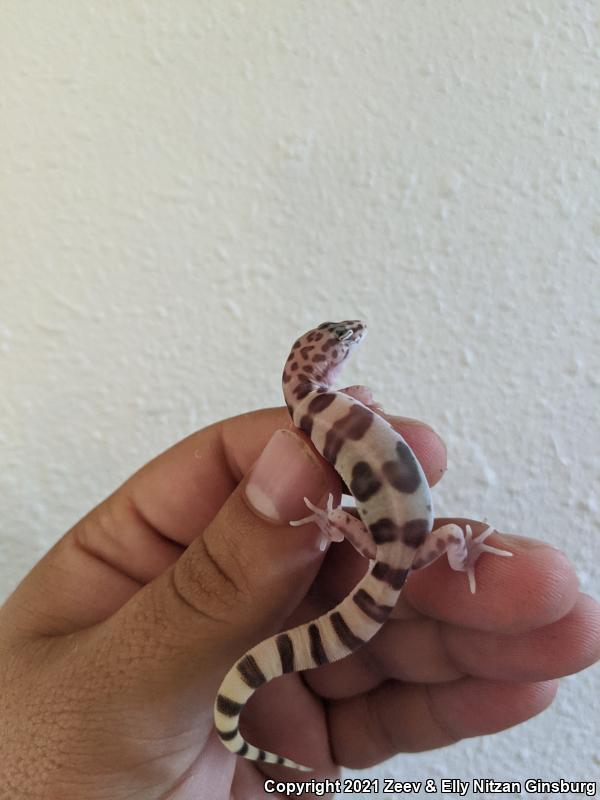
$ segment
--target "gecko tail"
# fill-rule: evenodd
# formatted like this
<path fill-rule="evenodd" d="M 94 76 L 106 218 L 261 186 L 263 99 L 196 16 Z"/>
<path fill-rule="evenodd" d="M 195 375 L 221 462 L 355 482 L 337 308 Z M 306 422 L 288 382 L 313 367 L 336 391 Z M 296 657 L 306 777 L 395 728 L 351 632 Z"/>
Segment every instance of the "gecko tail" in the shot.
<path fill-rule="evenodd" d="M 226 748 L 236 755 L 257 762 L 267 763 L 290 768 L 305 772 L 313 771 L 313 768 L 299 763 L 285 757 L 256 747 L 245 741 L 239 731 L 236 719 L 235 721 L 235 727 L 228 731 L 223 730 L 216 728 L 219 737 Z"/>
<path fill-rule="evenodd" d="M 253 657 L 248 654 L 237 662 L 228 673 L 223 681 L 216 699 L 214 709 L 215 729 L 222 743 L 232 753 L 253 761 L 267 763 L 295 769 L 301 771 L 312 771 L 313 768 L 274 753 L 259 748 L 247 742 L 240 733 L 239 726 L 239 719 L 247 698 L 242 702 L 231 698 L 241 696 L 239 682 L 240 674 L 248 675 L 247 669 L 251 659 L 259 670 Z M 247 690 L 242 690 L 242 694 L 247 694 Z M 270 639 L 262 644 L 271 643 Z"/>
<path fill-rule="evenodd" d="M 239 719 L 243 708 L 252 694 L 265 683 L 284 674 L 318 667 L 344 658 L 366 643 L 381 627 L 391 612 L 409 571 L 408 567 L 398 567 L 384 561 L 373 561 L 367 573 L 351 593 L 333 609 L 312 622 L 305 623 L 269 638 L 258 644 L 237 661 L 226 675 L 219 689 L 214 708 L 215 728 L 223 744 L 232 752 L 253 761 L 271 763 L 304 771 L 313 769 L 287 758 L 268 752 L 246 742 L 239 731 Z"/>

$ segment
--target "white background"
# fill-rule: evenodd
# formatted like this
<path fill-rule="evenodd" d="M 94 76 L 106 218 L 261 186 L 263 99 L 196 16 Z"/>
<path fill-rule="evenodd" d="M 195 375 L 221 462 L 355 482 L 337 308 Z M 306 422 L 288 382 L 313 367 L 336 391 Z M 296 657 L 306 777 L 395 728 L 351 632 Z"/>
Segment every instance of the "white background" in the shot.
<path fill-rule="evenodd" d="M 449 446 L 449 472 L 434 493 L 438 513 L 485 517 L 502 529 L 542 538 L 564 549 L 576 564 L 583 589 L 598 595 L 600 440 L 597 415 L 600 368 L 600 12 L 595 2 L 465 0 L 451 3 L 417 0 L 208 2 L 3 2 L 0 35 L 0 129 L 1 597 L 5 596 L 58 535 L 144 461 L 194 429 L 228 415 L 281 402 L 280 373 L 293 338 L 324 319 L 365 318 L 371 331 L 344 380 L 369 383 L 386 409 L 427 420 L 439 430 Z M 400 757 L 369 773 L 408 779 L 459 777 L 588 779 L 600 775 L 600 672 L 597 667 L 565 680 L 551 709 L 514 730 L 422 755 Z"/>

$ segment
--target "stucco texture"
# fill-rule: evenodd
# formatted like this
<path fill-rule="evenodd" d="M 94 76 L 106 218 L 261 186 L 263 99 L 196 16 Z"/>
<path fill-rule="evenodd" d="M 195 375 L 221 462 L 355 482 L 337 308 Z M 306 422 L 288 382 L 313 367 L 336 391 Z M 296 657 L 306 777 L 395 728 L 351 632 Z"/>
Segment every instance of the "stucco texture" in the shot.
<path fill-rule="evenodd" d="M 59 535 L 147 459 L 196 428 L 228 415 L 281 402 L 281 367 L 294 336 L 324 319 L 365 318 L 371 333 L 345 374 L 345 382 L 367 382 L 386 409 L 428 420 L 449 444 L 449 471 L 434 493 L 437 513 L 484 517 L 502 529 L 540 538 L 564 549 L 576 565 L 583 590 L 598 595 L 600 439 L 597 408 L 600 370 L 600 12 L 595 2 L 461 0 L 451 3 L 423 1 L 115 2 L 22 1 L 1 3 L 0 228 L 1 494 L 0 593 L 3 598 Z M 399 757 L 368 773 L 414 779 L 459 777 L 588 779 L 600 775 L 600 673 L 597 667 L 565 680 L 551 709 L 515 729 L 429 753 Z"/>

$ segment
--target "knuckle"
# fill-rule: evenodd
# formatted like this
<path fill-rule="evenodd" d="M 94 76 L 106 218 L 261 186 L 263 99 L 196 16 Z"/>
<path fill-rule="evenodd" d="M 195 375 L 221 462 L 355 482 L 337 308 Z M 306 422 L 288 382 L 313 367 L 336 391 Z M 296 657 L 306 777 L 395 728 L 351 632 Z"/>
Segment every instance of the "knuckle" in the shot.
<path fill-rule="evenodd" d="M 212 546 L 202 539 L 194 543 L 194 547 L 181 557 L 171 571 L 170 584 L 178 599 L 196 612 L 214 621 L 225 622 L 231 618 L 232 611 L 250 602 L 250 592 L 247 578 L 244 573 L 243 565 L 236 557 L 234 551 Z"/>
<path fill-rule="evenodd" d="M 119 526 L 113 496 L 109 497 L 94 508 L 76 525 L 73 531 L 76 541 L 83 550 L 97 557 L 103 557 L 105 551 L 110 549 L 119 543 Z"/>

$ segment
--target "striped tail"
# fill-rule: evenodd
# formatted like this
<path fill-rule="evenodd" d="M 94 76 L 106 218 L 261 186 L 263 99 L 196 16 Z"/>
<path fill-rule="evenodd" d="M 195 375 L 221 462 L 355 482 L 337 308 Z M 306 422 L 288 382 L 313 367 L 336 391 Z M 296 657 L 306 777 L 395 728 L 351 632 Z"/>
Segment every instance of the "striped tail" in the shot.
<path fill-rule="evenodd" d="M 229 670 L 220 687 L 215 704 L 214 717 L 217 732 L 222 742 L 231 752 L 249 759 L 308 771 L 312 768 L 258 748 L 246 742 L 239 732 L 239 719 L 244 705 L 257 688 L 268 681 L 287 673 L 313 668 L 342 659 L 356 650 L 374 636 L 391 613 L 408 574 L 414 551 L 411 547 L 399 546 L 397 542 L 377 547 L 378 560 L 374 561 L 367 573 L 351 593 L 331 611 L 311 622 L 300 625 L 263 641 L 250 650 Z"/>

